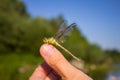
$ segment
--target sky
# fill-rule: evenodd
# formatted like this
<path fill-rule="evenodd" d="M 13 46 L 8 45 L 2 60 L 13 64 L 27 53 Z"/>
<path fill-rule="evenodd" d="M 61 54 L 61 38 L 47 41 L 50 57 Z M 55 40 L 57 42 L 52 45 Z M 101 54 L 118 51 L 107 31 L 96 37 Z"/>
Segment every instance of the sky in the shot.
<path fill-rule="evenodd" d="M 26 8 L 29 14 L 33 17 L 41 16 L 46 18 L 50 18 L 57 17 L 57 16 L 62 14 L 67 21 L 69 23 L 73 23 L 73 22 L 77 23 L 79 29 L 82 33 L 87 39 L 90 43 L 94 43 L 99 45 L 102 49 L 118 49 L 120 52 L 120 0 L 23 0 L 26 6 Z"/>

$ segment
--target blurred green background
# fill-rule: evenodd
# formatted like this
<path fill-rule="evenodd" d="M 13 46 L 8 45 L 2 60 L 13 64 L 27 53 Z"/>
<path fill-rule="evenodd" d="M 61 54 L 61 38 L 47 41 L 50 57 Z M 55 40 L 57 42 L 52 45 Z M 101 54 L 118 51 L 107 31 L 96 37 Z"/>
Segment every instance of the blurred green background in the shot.
<path fill-rule="evenodd" d="M 47 19 L 43 17 L 34 17 L 36 18 L 31 17 L 29 13 L 26 10 L 25 4 L 21 1 L 17 0 L 1 0 L 0 3 L 0 80 L 28 80 L 30 76 L 34 70 L 39 64 L 43 62 L 43 59 L 40 57 L 39 52 L 39 48 L 43 43 L 43 38 L 53 36 L 59 28 L 59 26 L 62 20 L 66 20 L 63 16 L 59 15 L 57 17 L 53 18 Z M 104 80 L 107 75 L 108 71 L 112 70 L 114 71 L 118 71 L 118 69 L 113 65 L 120 63 L 120 52 L 114 49 L 110 50 L 102 50 L 100 46 L 96 44 L 91 44 L 77 27 L 76 27 L 70 36 L 66 40 L 64 44 L 63 42 L 63 46 L 73 53 L 74 53 L 74 55 L 80 58 L 84 63 L 83 62 L 84 67 L 83 71 L 84 71 L 95 80 Z M 60 49 L 60 50 L 69 61 L 71 61 L 74 59 L 69 55 L 67 55 L 64 51 Z"/>

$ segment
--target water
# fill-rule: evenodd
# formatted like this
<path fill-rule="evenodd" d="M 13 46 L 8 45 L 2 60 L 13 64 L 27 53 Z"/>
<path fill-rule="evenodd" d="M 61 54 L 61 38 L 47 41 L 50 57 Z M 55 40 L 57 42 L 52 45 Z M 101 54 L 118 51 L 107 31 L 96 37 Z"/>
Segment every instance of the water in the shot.
<path fill-rule="evenodd" d="M 120 80 L 120 72 L 109 72 L 107 77 L 106 80 Z"/>
<path fill-rule="evenodd" d="M 120 80 L 120 64 L 115 64 L 115 67 L 119 70 L 115 71 L 112 71 L 108 72 L 108 74 L 105 80 Z"/>

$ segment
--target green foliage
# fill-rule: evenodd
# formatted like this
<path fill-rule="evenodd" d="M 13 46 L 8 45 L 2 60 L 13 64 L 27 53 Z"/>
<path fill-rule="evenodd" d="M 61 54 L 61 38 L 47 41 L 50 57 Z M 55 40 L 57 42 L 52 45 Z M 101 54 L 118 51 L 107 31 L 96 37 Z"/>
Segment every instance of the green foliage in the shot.
<path fill-rule="evenodd" d="M 1 0 L 0 3 L 0 50 L 1 54 L 3 52 L 8 52 L 12 50 L 16 50 L 17 45 L 19 41 L 20 37 L 22 34 L 22 32 L 18 26 L 15 25 L 19 25 L 21 20 L 24 18 L 27 18 L 27 14 L 28 15 L 26 11 L 25 12 L 25 7 L 23 3 L 17 0 Z"/>
<path fill-rule="evenodd" d="M 107 50 L 105 51 L 107 55 L 108 58 L 112 58 L 114 63 L 120 63 L 120 52 L 118 50 L 114 49 L 112 50 Z"/>
<path fill-rule="evenodd" d="M 99 63 L 103 61 L 106 57 L 106 54 L 102 51 L 100 47 L 96 45 L 89 45 L 91 46 L 87 48 L 86 51 L 85 59 L 87 62 L 94 63 Z"/>
<path fill-rule="evenodd" d="M 28 80 L 30 75 L 31 75 L 34 70 L 42 61 L 42 59 L 31 54 L 24 54 L 20 55 L 22 54 L 16 54 L 13 53 L 5 55 L 0 55 L 0 62 L 1 60 L 0 67 L 0 80 Z"/>
<path fill-rule="evenodd" d="M 26 10 L 24 3 L 19 0 L 1 0 L 0 3 L 0 15 L 3 14 L 5 16 L 9 16 L 7 15 L 12 16 L 17 15 L 27 17 L 29 16 Z"/>
<path fill-rule="evenodd" d="M 57 31 L 59 28 L 60 23 L 64 20 L 63 16 L 61 16 L 61 15 L 56 18 L 46 19 L 41 17 L 33 18 L 28 17 L 29 14 L 26 11 L 24 3 L 20 2 L 22 1 L 14 0 L 5 0 L 0 2 L 1 6 L 0 5 L 1 10 L 0 17 L 1 18 L 0 23 L 0 54 L 7 52 L 15 52 L 19 53 L 24 52 L 31 52 L 35 54 L 36 55 L 38 55 L 40 45 L 43 44 L 43 38 L 48 37 L 54 36 L 54 35 Z M 90 44 L 78 29 L 77 26 L 76 27 L 73 32 L 69 38 L 70 39 L 67 39 L 63 45 L 63 46 L 69 50 L 75 55 L 78 57 L 79 57 L 88 62 L 92 63 L 96 63 L 101 61 L 104 57 L 105 56 L 103 52 L 100 48 L 100 47 L 93 45 Z M 72 59 L 71 58 L 69 55 L 65 54 L 65 55 L 68 59 Z M 64 53 L 62 50 L 61 51 Z M 67 23 L 66 25 L 68 25 Z M 1 4 L 2 3 L 4 4 Z M 8 6 L 5 6 L 6 5 Z M 100 56 L 97 56 L 98 55 Z"/>
<path fill-rule="evenodd" d="M 98 65 L 97 69 L 93 70 L 90 71 L 88 75 L 90 76 L 95 80 L 104 80 L 106 76 L 107 71 L 108 70 L 103 67 L 99 66 Z"/>

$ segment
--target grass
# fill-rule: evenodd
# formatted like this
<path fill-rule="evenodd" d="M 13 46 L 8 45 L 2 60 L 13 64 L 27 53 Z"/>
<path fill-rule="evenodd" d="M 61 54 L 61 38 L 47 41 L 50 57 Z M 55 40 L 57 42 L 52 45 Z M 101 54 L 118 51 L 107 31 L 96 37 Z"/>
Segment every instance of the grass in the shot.
<path fill-rule="evenodd" d="M 30 76 L 34 70 L 38 65 L 38 64 L 42 63 L 43 59 L 38 56 L 38 57 L 31 54 L 7 54 L 5 55 L 0 55 L 0 80 L 28 80 Z"/>

